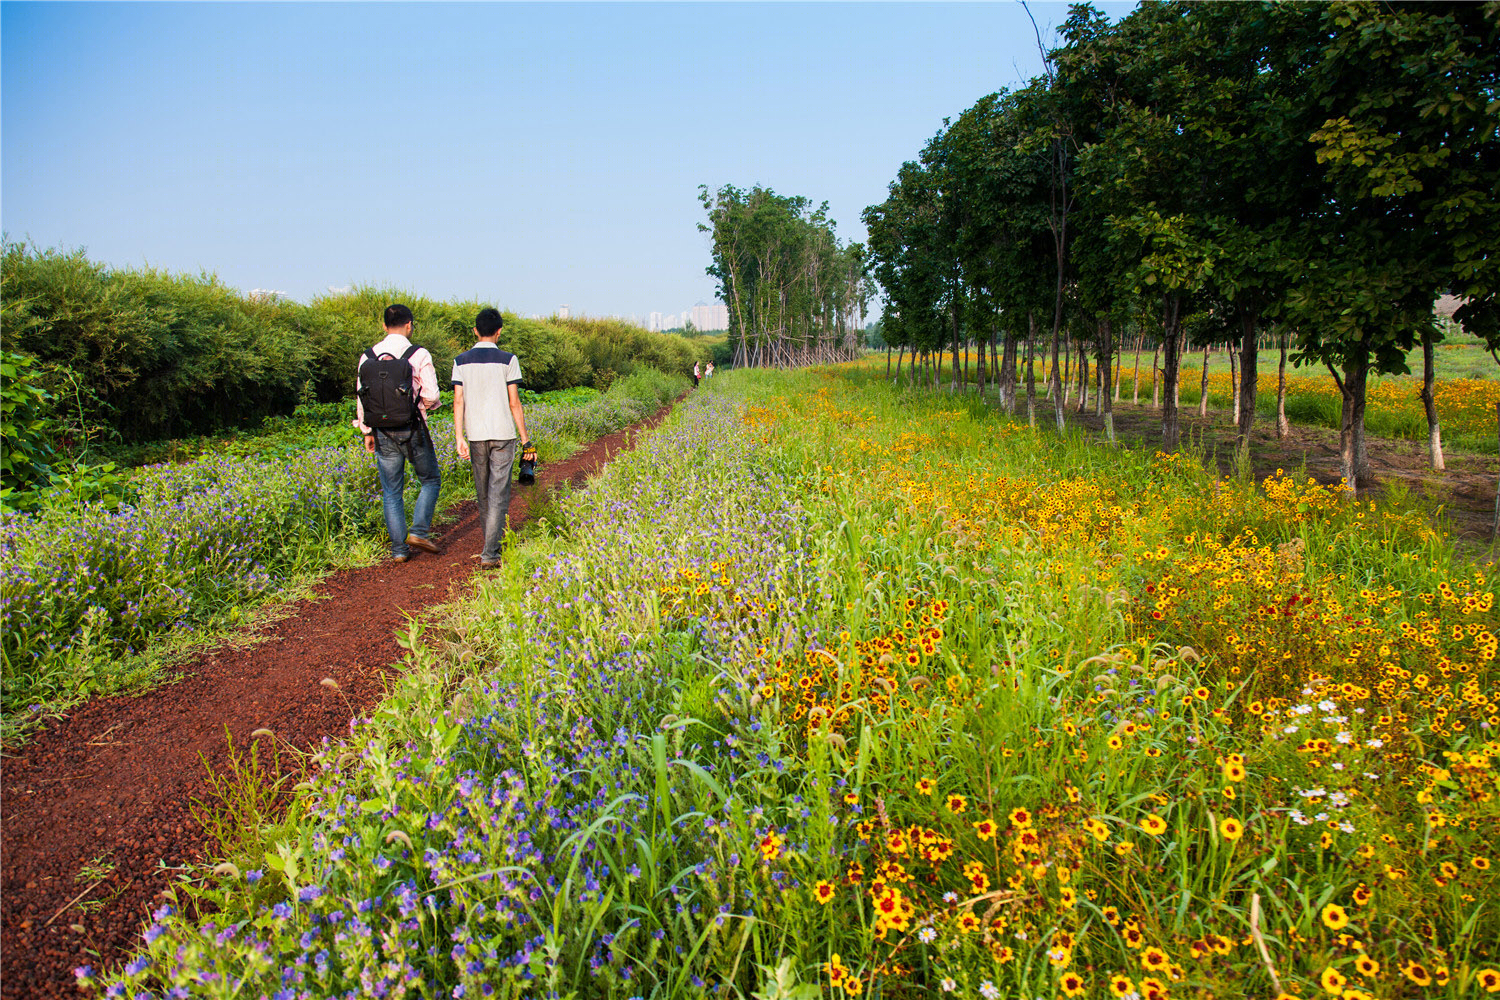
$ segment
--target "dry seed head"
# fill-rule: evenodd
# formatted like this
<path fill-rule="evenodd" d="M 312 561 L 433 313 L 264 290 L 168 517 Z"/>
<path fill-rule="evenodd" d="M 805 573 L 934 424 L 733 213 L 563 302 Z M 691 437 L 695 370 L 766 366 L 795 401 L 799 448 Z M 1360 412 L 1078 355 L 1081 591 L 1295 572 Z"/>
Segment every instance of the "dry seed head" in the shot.
<path fill-rule="evenodd" d="M 85 933 L 86 927 L 80 923 L 69 924 L 69 929 L 73 932 L 79 934 Z"/>
<path fill-rule="evenodd" d="M 275 734 L 272 730 L 265 728 L 259 728 L 251 732 L 250 737 L 252 740 L 257 739 L 262 737 L 274 739 Z"/>
<path fill-rule="evenodd" d="M 213 874 L 227 877 L 239 878 L 241 873 L 237 866 L 230 862 L 222 862 L 212 869 Z"/>
<path fill-rule="evenodd" d="M 398 841 L 405 845 L 408 850 L 412 849 L 412 842 L 406 833 L 400 830 L 392 830 L 385 836 L 385 843 L 389 844 L 393 842 Z"/>
<path fill-rule="evenodd" d="M 320 685 L 325 688 L 332 691 L 337 691 L 341 690 L 340 686 L 337 681 L 330 677 L 325 677 L 320 681 Z"/>

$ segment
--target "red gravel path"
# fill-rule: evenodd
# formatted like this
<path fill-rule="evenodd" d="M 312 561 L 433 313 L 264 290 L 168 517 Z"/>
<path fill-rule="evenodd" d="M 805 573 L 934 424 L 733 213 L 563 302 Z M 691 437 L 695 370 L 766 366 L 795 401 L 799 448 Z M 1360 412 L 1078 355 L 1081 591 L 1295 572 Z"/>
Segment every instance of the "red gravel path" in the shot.
<path fill-rule="evenodd" d="M 442 555 L 413 552 L 412 561 L 337 572 L 266 632 L 267 640 L 247 649 L 210 651 L 182 667 L 183 680 L 137 697 L 112 697 L 87 703 L 40 735 L 4 766 L 0 919 L 3 923 L 0 992 L 4 998 L 77 997 L 72 968 L 88 963 L 98 970 L 128 953 L 157 894 L 174 882 L 173 872 L 160 868 L 202 859 L 204 836 L 188 812 L 189 801 L 206 793 L 200 751 L 219 771 L 226 762 L 224 732 L 227 725 L 237 747 L 248 745 L 250 732 L 263 726 L 300 749 L 346 733 L 352 710 L 364 714 L 380 699 L 387 671 L 402 658 L 395 637 L 409 613 L 443 602 L 473 573 L 483 537 L 473 501 L 456 508 L 458 518 L 441 535 Z M 631 442 L 635 433 L 661 421 L 671 407 L 665 407 L 647 421 L 595 441 L 567 460 L 539 468 L 537 486 L 513 490 L 511 525 L 529 520 L 530 506 L 550 485 L 580 483 Z M 76 880 L 82 868 L 101 857 L 116 866 L 98 885 Z M 335 678 L 341 692 L 319 686 L 324 677 Z M 91 901 L 105 901 L 101 909 L 85 913 Z"/>

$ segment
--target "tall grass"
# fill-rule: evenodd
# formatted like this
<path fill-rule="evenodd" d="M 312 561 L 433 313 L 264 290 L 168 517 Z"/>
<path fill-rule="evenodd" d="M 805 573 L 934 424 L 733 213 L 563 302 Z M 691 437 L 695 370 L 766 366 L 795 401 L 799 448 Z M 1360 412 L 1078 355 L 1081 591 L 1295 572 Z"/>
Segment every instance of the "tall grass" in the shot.
<path fill-rule="evenodd" d="M 234 874 L 195 890 L 218 915 L 201 926 L 170 909 L 158 913 L 134 961 L 110 975 L 123 996 L 195 983 L 201 992 L 379 993 L 419 982 L 432 995 L 783 996 L 944 993 L 983 997 L 1024 996 L 1467 996 L 1499 979 L 1492 844 L 1500 831 L 1493 587 L 1419 518 L 1280 476 L 1256 487 L 1218 479 L 1191 458 L 1114 450 L 1004 421 L 983 405 L 864 384 L 833 372 L 754 372 L 716 378 L 587 491 L 563 497 L 555 530 L 531 538 L 501 577 L 482 578 L 439 635 L 409 633 L 410 672 L 349 746 L 324 750 L 299 823 L 271 832 Z"/>

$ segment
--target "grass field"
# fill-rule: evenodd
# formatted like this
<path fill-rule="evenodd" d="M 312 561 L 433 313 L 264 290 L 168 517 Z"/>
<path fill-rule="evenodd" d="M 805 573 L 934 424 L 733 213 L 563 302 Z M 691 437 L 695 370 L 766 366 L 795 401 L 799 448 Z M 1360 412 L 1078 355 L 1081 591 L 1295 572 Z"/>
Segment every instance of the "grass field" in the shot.
<path fill-rule="evenodd" d="M 1462 338 L 1438 345 L 1435 355 L 1435 394 L 1445 449 L 1493 454 L 1500 445 L 1496 406 L 1500 401 L 1500 367 L 1477 340 Z M 1413 375 L 1371 377 L 1368 394 L 1367 429 L 1372 436 L 1425 442 L 1428 434 L 1425 412 L 1420 399 L 1422 360 L 1419 349 L 1407 357 Z M 1324 368 L 1296 367 L 1288 363 L 1286 414 L 1293 424 L 1338 428 L 1341 402 L 1336 384 Z M 1117 409 L 1132 404 L 1149 408 L 1153 399 L 1152 353 L 1142 353 L 1138 369 L 1134 351 L 1126 351 L 1120 361 Z M 1257 418 L 1275 420 L 1279 353 L 1263 350 L 1258 357 Z M 1220 350 L 1209 354 L 1209 408 L 1226 412 L 1232 407 L 1233 389 L 1229 356 Z M 1184 355 L 1179 396 L 1182 407 L 1197 408 L 1202 397 L 1202 352 Z M 1038 356 L 1036 372 L 1038 396 L 1045 397 L 1047 364 Z M 886 370 L 884 354 L 871 354 L 861 364 L 870 370 Z M 942 355 L 944 385 L 951 379 L 951 352 Z M 977 380 L 977 351 L 968 356 L 970 382 Z M 1074 382 L 1069 397 L 1077 401 L 1076 375 L 1070 370 Z"/>
<path fill-rule="evenodd" d="M 1281 476 L 1258 485 L 1225 481 L 1187 458 L 1107 448 L 1008 422 L 977 401 L 898 392 L 868 371 L 721 375 L 585 491 L 563 496 L 545 525 L 438 626 L 412 626 L 408 669 L 386 703 L 342 745 L 315 754 L 291 814 L 272 827 L 221 826 L 220 865 L 189 889 L 215 916 L 194 922 L 185 897 L 158 912 L 131 963 L 96 979 L 119 995 L 194 995 L 907 997 L 1465 997 L 1500 988 L 1495 844 L 1500 833 L 1494 585 L 1415 514 Z"/>

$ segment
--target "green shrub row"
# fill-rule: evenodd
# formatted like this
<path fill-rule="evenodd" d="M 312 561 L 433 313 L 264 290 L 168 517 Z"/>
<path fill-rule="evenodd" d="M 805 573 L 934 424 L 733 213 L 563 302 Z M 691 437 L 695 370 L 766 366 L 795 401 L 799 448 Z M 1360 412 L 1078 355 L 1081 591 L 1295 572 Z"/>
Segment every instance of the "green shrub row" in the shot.
<path fill-rule="evenodd" d="M 126 444 L 258 425 L 265 417 L 291 414 L 299 403 L 333 402 L 351 394 L 358 354 L 381 336 L 381 317 L 387 304 L 404 301 L 415 314 L 415 342 L 431 351 L 445 389 L 454 356 L 472 345 L 472 321 L 484 302 L 438 302 L 399 290 L 358 286 L 351 293 L 318 297 L 307 303 L 244 297 L 212 275 L 189 276 L 148 269 L 110 268 L 88 259 L 82 250 L 64 251 L 5 241 L 0 271 L 0 316 L 8 349 L 33 356 L 59 385 L 47 387 L 55 398 L 71 397 L 83 421 L 105 425 Z M 617 320 L 531 320 L 508 313 L 500 346 L 521 356 L 526 389 L 546 391 L 582 386 L 601 388 L 639 366 L 684 373 L 710 349 L 677 336 L 653 333 Z"/>

